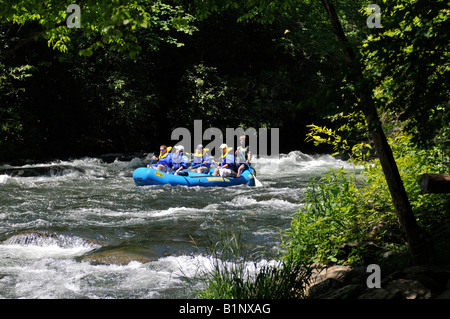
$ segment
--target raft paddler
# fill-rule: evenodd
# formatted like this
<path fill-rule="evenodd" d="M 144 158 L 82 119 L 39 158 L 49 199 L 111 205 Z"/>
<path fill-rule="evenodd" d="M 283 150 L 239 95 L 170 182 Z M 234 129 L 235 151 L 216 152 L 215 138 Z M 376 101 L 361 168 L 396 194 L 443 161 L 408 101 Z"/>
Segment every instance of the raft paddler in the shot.
<path fill-rule="evenodd" d="M 184 147 L 181 145 L 176 145 L 175 148 L 176 152 L 172 155 L 172 170 L 175 170 L 174 175 L 178 175 L 178 173 L 182 170 L 186 169 L 189 165 L 189 161 L 188 157 L 184 154 Z"/>
<path fill-rule="evenodd" d="M 235 153 L 235 164 L 237 168 L 238 168 L 236 177 L 240 177 L 241 172 L 245 171 L 245 170 L 249 169 L 250 159 L 251 159 L 251 155 L 248 145 L 246 148 L 245 145 L 246 136 L 244 135 L 241 136 L 240 137 L 240 145 L 237 149 Z"/>
<path fill-rule="evenodd" d="M 219 163 L 215 162 L 217 166 L 217 167 L 214 171 L 213 176 L 216 176 L 231 177 L 235 175 L 235 158 L 232 152 L 231 152 L 233 148 L 229 148 L 226 144 L 222 144 L 219 149 L 222 149 L 222 153 L 221 157 L 222 161 Z"/>
<path fill-rule="evenodd" d="M 172 147 L 168 147 L 165 145 L 161 145 L 160 148 L 160 153 L 158 157 L 154 156 L 153 157 L 152 163 L 155 159 L 159 161 L 155 164 L 149 164 L 147 167 L 156 169 L 160 171 L 167 172 L 168 172 L 172 165 L 172 155 L 171 151 Z"/>
<path fill-rule="evenodd" d="M 204 148 L 202 144 L 198 144 L 200 145 L 197 145 L 195 153 L 193 154 L 192 161 L 190 168 L 190 170 L 199 173 L 205 173 L 209 172 L 210 167 L 211 163 L 211 159 L 208 153 L 207 154 L 208 149 Z"/>

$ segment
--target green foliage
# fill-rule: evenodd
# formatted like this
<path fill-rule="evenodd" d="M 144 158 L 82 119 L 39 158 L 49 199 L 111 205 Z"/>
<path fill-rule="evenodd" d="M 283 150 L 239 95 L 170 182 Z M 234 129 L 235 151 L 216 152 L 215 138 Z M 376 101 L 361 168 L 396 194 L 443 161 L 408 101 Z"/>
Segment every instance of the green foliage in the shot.
<path fill-rule="evenodd" d="M 212 0 L 193 0 L 193 6 L 197 16 L 201 19 L 205 19 L 214 13 L 221 12 L 228 10 L 235 10 L 240 13 L 237 21 L 255 20 L 259 22 L 267 23 L 273 22 L 277 13 L 281 10 L 288 10 L 292 4 L 289 0 L 276 1 L 266 0 L 230 1 Z"/>
<path fill-rule="evenodd" d="M 325 12 L 319 1 L 215 1 L 165 1 L 161 0 L 141 2 L 132 0 L 88 1 L 81 3 L 81 29 L 69 29 L 66 25 L 68 1 L 22 1 L 0 2 L 0 42 L 2 71 L 28 64 L 32 65 L 37 76 L 14 82 L 9 88 L 20 91 L 15 102 L 10 94 L 2 105 L 4 117 L 1 121 L 10 132 L 22 130 L 20 137 L 30 148 L 62 135 L 75 144 L 84 145 L 86 139 L 106 145 L 108 141 L 122 140 L 120 150 L 141 138 L 138 149 L 149 148 L 145 137 L 154 134 L 153 139 L 168 139 L 172 128 L 190 125 L 193 119 L 203 118 L 205 125 L 220 127 L 280 127 L 285 148 L 303 147 L 297 135 L 303 135 L 305 124 L 313 122 L 320 128 L 323 117 L 350 109 L 359 101 L 354 97 L 359 85 L 348 82 L 351 74 L 342 55 Z M 335 0 L 334 4 L 347 36 L 352 44 L 361 48 L 361 61 L 368 79 L 373 78 L 377 86 L 374 92 L 380 109 L 386 104 L 390 110 L 405 118 L 411 115 L 410 128 L 420 127 L 418 120 L 423 119 L 427 144 L 450 151 L 449 107 L 444 98 L 448 92 L 448 53 L 441 49 L 447 38 L 448 11 L 442 9 L 443 2 L 438 0 L 435 9 L 429 2 L 400 0 L 399 6 L 386 2 L 382 6 L 383 28 L 379 30 L 368 29 L 361 11 L 370 1 Z M 337 144 L 347 140 L 349 148 L 341 153 L 354 159 L 367 151 L 367 138 L 359 129 L 349 131 L 338 130 L 350 119 L 343 114 L 325 120 L 332 131 L 313 134 Z M 337 142 L 333 132 L 343 138 Z M 422 80 L 421 65 L 426 69 Z"/>
<path fill-rule="evenodd" d="M 30 78 L 34 69 L 31 65 L 24 65 L 17 67 L 6 67 L 0 63 L 0 150 L 0 158 L 6 156 L 11 153 L 15 153 L 20 152 L 20 147 L 24 138 L 24 126 L 27 116 L 22 108 L 17 106 L 18 102 L 24 99 L 25 91 L 23 82 Z"/>
<path fill-rule="evenodd" d="M 180 81 L 177 98 L 175 102 L 177 107 L 170 108 L 168 115 L 172 128 L 183 126 L 199 118 L 203 119 L 203 125 L 220 128 L 244 126 L 249 127 L 281 127 L 290 112 L 294 111 L 295 105 L 289 101 L 285 101 L 284 94 L 279 91 L 284 90 L 292 84 L 285 74 L 277 71 L 266 71 L 254 76 L 244 75 L 236 76 L 224 75 L 220 73 L 217 67 L 213 67 L 202 64 L 197 64 L 187 71 Z M 283 84 L 274 85 L 273 83 L 280 83 L 281 78 L 285 80 Z"/>
<path fill-rule="evenodd" d="M 192 123 L 196 119 L 201 118 L 209 125 L 217 116 L 217 114 L 221 114 L 222 120 L 228 124 L 232 116 L 232 89 L 227 80 L 221 77 L 218 73 L 216 67 L 209 67 L 201 64 L 194 66 L 192 70 L 189 70 L 181 80 L 182 84 L 180 92 L 180 101 L 182 101 L 184 111 L 181 113 L 179 108 L 172 110 L 173 114 L 168 115 L 174 118 L 174 124 L 185 123 Z"/>
<path fill-rule="evenodd" d="M 210 1 L 88 1 L 81 4 L 81 29 L 70 29 L 66 25 L 68 3 L 50 1 L 18 1 L 2 9 L 0 32 L 1 59 L 6 68 L 32 63 L 36 76 L 27 80 L 27 86 L 17 86 L 26 90 L 19 101 L 10 100 L 1 107 L 15 110 L 17 121 L 28 133 L 21 135 L 30 154 L 50 154 L 58 150 L 64 154 L 75 151 L 84 155 L 94 150 L 100 152 L 136 150 L 146 150 L 159 140 L 169 140 L 172 128 L 191 125 L 194 119 L 202 118 L 205 125 L 217 127 L 278 127 L 282 129 L 282 147 L 301 147 L 302 141 L 297 136 L 311 119 L 319 124 L 321 116 L 338 105 L 346 104 L 338 90 L 345 75 L 345 67 L 342 57 L 333 53 L 338 48 L 320 6 L 313 2 L 269 1 L 230 2 Z M 345 12 L 347 28 L 352 29 L 359 23 L 352 4 L 339 0 L 340 12 Z M 10 152 L 11 157 L 24 156 Z"/>
<path fill-rule="evenodd" d="M 169 4 L 159 0 L 147 2 L 141 2 L 133 0 L 123 1 L 119 0 L 85 1 L 80 5 L 81 15 L 81 28 L 72 30 L 66 26 L 66 20 L 70 13 L 65 12 L 67 8 L 73 1 L 27 1 L 0 2 L 0 12 L 2 12 L 0 23 L 9 23 L 23 25 L 30 23 L 36 24 L 37 35 L 41 35 L 48 40 L 48 46 L 62 52 L 68 52 L 69 44 L 74 33 L 82 33 L 85 37 L 85 47 L 79 50 L 79 54 L 83 56 L 91 56 L 94 51 L 101 47 L 107 47 L 119 53 L 127 53 L 134 58 L 142 48 L 137 37 L 134 32 L 139 29 L 148 29 L 152 36 L 154 44 L 165 42 L 181 45 L 169 31 L 179 31 L 190 35 L 197 29 L 192 25 L 195 17 L 186 13 L 182 7 Z M 157 49 L 158 45 L 154 45 L 153 49 Z"/>
<path fill-rule="evenodd" d="M 325 127 L 318 126 L 313 124 L 306 126 L 310 128 L 310 130 L 306 135 L 306 141 L 313 142 L 315 146 L 322 144 L 328 144 L 332 146 L 334 151 L 333 156 L 341 154 L 347 156 L 353 163 L 357 164 L 365 160 L 370 157 L 370 149 L 372 149 L 371 144 L 364 142 L 356 142 L 349 144 L 347 137 L 351 136 L 356 131 L 360 132 L 364 130 L 362 114 L 361 112 L 357 113 L 352 113 L 348 115 L 338 115 L 342 119 L 347 120 L 346 122 L 335 130 Z M 342 134 L 346 134 L 346 136 L 342 136 Z"/>
<path fill-rule="evenodd" d="M 375 95 L 378 109 L 394 111 L 398 115 L 398 119 L 406 123 L 405 129 L 412 134 L 415 141 L 432 148 L 437 143 L 445 143 L 445 148 L 450 149 L 448 125 L 450 121 L 450 90 L 448 85 L 450 78 L 450 58 L 448 48 L 450 37 L 448 0 L 402 0 L 400 1 L 385 1 L 381 4 L 382 28 L 374 30 L 363 43 L 361 49 L 366 76 L 374 81 Z"/>
<path fill-rule="evenodd" d="M 392 149 L 397 163 L 402 180 L 408 195 L 409 200 L 414 210 L 418 213 L 416 216 L 419 222 L 423 216 L 419 213 L 425 209 L 439 210 L 444 199 L 449 195 L 441 194 L 422 194 L 419 183 L 420 175 L 427 173 L 448 173 L 450 165 L 444 151 L 436 147 L 432 149 L 423 149 L 414 144 L 412 136 L 397 130 L 389 140 Z M 370 200 L 372 206 L 377 203 L 388 203 L 390 197 L 382 175 L 381 166 L 377 160 L 372 163 L 365 165 L 365 175 L 367 179 L 366 183 L 374 187 L 367 191 L 367 195 L 373 194 L 377 194 L 377 200 Z"/>
<path fill-rule="evenodd" d="M 382 253 L 391 250 L 404 249 L 404 244 L 389 191 L 385 181 L 379 160 L 364 163 L 361 173 L 343 170 L 333 171 L 325 176 L 319 181 L 311 181 L 305 195 L 304 205 L 296 214 L 287 235 L 285 245 L 288 251 L 288 255 L 305 262 L 356 264 L 364 262 L 369 258 L 379 258 Z M 420 175 L 428 172 L 439 173 L 447 172 L 449 168 L 446 164 L 439 148 L 432 151 L 420 149 L 411 142 L 411 136 L 403 134 L 400 130 L 389 140 L 412 206 L 420 224 L 430 230 L 430 221 L 445 221 L 448 226 L 450 216 L 446 210 L 450 201 L 447 194 L 421 194 L 419 182 Z M 368 251 L 368 243 L 375 243 L 378 252 Z"/>
<path fill-rule="evenodd" d="M 319 182 L 315 181 L 310 183 L 304 199 L 305 206 L 296 213 L 290 230 L 286 233 L 287 237 L 286 247 L 293 258 L 309 263 L 318 262 L 327 264 L 332 263 L 348 263 L 352 264 L 361 261 L 357 251 L 353 251 L 348 255 L 340 257 L 341 248 L 344 244 L 368 241 L 369 227 L 377 218 L 371 219 L 369 214 L 363 210 L 366 206 L 364 200 L 360 195 L 354 175 L 349 175 L 342 169 L 325 175 Z"/>

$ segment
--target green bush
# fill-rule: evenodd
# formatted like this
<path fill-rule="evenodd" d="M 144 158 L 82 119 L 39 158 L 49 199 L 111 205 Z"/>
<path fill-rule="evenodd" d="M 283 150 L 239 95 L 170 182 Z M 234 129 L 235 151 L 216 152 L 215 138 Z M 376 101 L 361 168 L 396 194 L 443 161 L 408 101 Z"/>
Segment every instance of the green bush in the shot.
<path fill-rule="evenodd" d="M 354 174 L 348 174 L 343 168 L 337 171 L 333 170 L 327 174 L 319 181 L 311 181 L 304 199 L 305 205 L 298 210 L 292 222 L 290 230 L 286 233 L 287 237 L 285 244 L 292 257 L 309 263 L 318 262 L 327 264 L 332 263 L 356 262 L 358 256 L 354 256 L 353 252 L 344 260 L 340 259 L 341 246 L 350 243 L 368 241 L 370 225 L 374 224 L 378 218 L 366 213 L 365 204 L 357 185 L 359 183 Z"/>
<path fill-rule="evenodd" d="M 395 212 L 390 195 L 379 161 L 374 160 L 370 162 L 358 162 L 364 168 L 358 172 L 354 170 L 333 170 L 318 181 L 311 181 L 305 195 L 303 207 L 297 211 L 290 227 L 286 234 L 284 243 L 288 256 L 308 263 L 317 262 L 328 264 L 335 263 L 355 265 L 376 258 L 386 251 L 403 250 L 406 246 Z M 448 226 L 443 226 L 449 224 L 448 215 L 449 196 L 445 194 L 422 194 L 419 185 L 420 176 L 424 173 L 443 173 L 449 170 L 439 149 L 422 150 L 411 143 L 410 137 L 399 132 L 389 139 L 410 201 L 419 224 L 432 233 L 434 226 L 439 225 L 440 236 L 447 236 L 450 232 Z"/>

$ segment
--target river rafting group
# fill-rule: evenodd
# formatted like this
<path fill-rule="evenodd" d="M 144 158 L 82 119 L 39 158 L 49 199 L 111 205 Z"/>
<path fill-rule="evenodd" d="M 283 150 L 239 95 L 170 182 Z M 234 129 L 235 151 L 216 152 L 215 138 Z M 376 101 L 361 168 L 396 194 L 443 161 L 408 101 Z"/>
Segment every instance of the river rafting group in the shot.
<path fill-rule="evenodd" d="M 221 152 L 220 161 L 215 161 L 213 157 L 208 153 L 209 149 L 205 148 L 201 144 L 197 145 L 196 150 L 189 161 L 188 153 L 185 154 L 183 145 L 176 145 L 172 153 L 172 148 L 165 145 L 160 145 L 160 153 L 158 157 L 153 156 L 152 160 L 147 167 L 141 167 L 135 170 L 133 174 L 133 178 L 137 186 L 156 185 L 163 185 L 167 184 L 172 185 L 199 186 L 222 186 L 224 187 L 238 185 L 260 186 L 262 185 L 256 177 L 254 168 L 250 164 L 251 154 L 248 147 L 244 147 L 245 139 L 241 137 L 241 144 L 234 153 L 232 148 L 223 143 L 220 147 Z"/>

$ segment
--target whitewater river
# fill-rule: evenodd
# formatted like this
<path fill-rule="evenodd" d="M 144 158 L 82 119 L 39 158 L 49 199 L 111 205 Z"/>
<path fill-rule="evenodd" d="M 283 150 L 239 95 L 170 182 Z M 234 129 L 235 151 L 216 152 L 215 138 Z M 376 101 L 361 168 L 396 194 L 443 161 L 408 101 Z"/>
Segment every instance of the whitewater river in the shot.
<path fill-rule="evenodd" d="M 299 207 L 307 182 L 314 177 L 320 177 L 330 168 L 351 167 L 347 163 L 327 155 L 309 155 L 296 151 L 281 156 L 279 160 L 258 159 L 253 161 L 263 187 L 238 186 L 229 188 L 214 188 L 159 186 L 135 187 L 132 177 L 132 170 L 149 162 L 144 159 L 135 158 L 129 161 L 116 160 L 107 163 L 95 158 L 88 158 L 17 167 L 6 165 L 0 166 L 0 298 L 191 298 L 198 274 L 212 267 L 212 262 L 206 251 L 222 235 L 233 232 L 240 235 L 243 246 L 250 252 L 263 250 L 265 255 L 255 254 L 256 258 L 273 259 L 280 251 L 279 232 L 289 227 L 293 215 Z"/>

